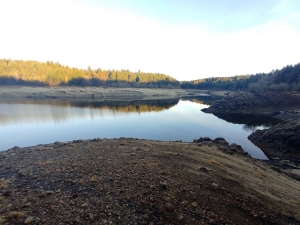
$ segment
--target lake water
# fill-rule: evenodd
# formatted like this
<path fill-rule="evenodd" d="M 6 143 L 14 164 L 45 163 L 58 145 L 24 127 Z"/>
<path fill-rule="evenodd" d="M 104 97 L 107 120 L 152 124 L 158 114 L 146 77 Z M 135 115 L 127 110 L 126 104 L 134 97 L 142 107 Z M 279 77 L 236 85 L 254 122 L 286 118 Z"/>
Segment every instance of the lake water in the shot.
<path fill-rule="evenodd" d="M 254 126 L 242 124 L 234 124 L 221 119 L 211 114 L 202 113 L 201 109 L 208 107 L 207 103 L 211 102 L 210 98 L 189 99 L 181 100 L 177 99 L 169 100 L 137 101 L 115 102 L 99 102 L 51 100 L 46 100 L 6 101 L 0 102 L 0 151 L 6 150 L 15 146 L 23 147 L 41 144 L 52 143 L 56 141 L 69 141 L 81 139 L 106 138 L 133 137 L 143 139 L 147 139 L 168 141 L 179 140 L 191 142 L 196 138 L 203 137 L 209 137 L 213 139 L 217 137 L 223 137 L 230 143 L 236 143 L 240 145 L 255 158 L 263 159 L 267 159 L 264 153 L 247 139 L 253 130 L 263 128 L 264 126 Z"/>

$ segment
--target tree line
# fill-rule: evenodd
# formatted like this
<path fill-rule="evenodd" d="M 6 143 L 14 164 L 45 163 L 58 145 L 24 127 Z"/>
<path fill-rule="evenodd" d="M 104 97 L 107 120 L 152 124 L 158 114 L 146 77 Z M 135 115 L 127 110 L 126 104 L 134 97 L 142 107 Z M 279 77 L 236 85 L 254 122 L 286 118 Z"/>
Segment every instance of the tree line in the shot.
<path fill-rule="evenodd" d="M 186 89 L 204 89 L 227 90 L 254 90 L 267 91 L 265 90 L 282 91 L 291 90 L 300 91 L 300 63 L 294 65 L 288 65 L 284 67 L 280 70 L 273 70 L 269 73 L 260 73 L 249 75 L 240 75 L 229 77 L 219 77 L 205 78 L 192 81 L 185 81 L 181 82 L 181 88 Z"/>
<path fill-rule="evenodd" d="M 127 70 L 103 70 L 100 68 L 94 70 L 89 67 L 86 69 L 71 68 L 67 66 L 64 66 L 57 62 L 47 61 L 46 63 L 35 61 L 28 61 L 4 59 L 0 59 L 0 84 L 5 85 L 5 84 L 12 85 L 18 84 L 21 85 L 42 85 L 53 86 L 64 85 L 87 86 L 102 86 L 119 87 L 164 88 L 180 88 L 180 82 L 168 75 L 157 73 L 147 73 L 139 71 L 135 72 Z"/>
<path fill-rule="evenodd" d="M 230 77 L 216 77 L 206 78 L 190 81 L 184 81 L 180 82 L 172 77 L 159 73 L 147 73 L 139 71 L 135 72 L 127 70 L 103 70 L 100 68 L 94 70 L 89 67 L 86 69 L 71 68 L 67 66 L 64 66 L 57 62 L 47 61 L 46 63 L 35 61 L 28 61 L 4 59 L 0 59 L 0 85 L 27 85 L 54 86 L 63 85 L 86 86 L 132 87 L 149 88 L 172 88 L 195 89 L 235 90 L 275 90 L 280 91 L 291 90 L 300 91 L 300 63 L 293 65 L 288 65 L 281 69 L 273 70 L 269 73 L 260 73 L 249 75 L 238 75 Z"/>

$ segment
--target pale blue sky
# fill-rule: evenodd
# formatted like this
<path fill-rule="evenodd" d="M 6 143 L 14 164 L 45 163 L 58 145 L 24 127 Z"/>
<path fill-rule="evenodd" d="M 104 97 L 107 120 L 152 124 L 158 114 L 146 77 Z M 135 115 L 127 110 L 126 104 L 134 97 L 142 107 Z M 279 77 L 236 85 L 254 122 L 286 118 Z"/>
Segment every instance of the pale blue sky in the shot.
<path fill-rule="evenodd" d="M 204 77 L 221 76 L 230 76 L 249 73 L 266 72 L 291 64 L 300 63 L 300 0 L 253 0 L 249 1 L 227 0 L 143 0 L 34 0 L 30 1 L 16 0 L 0 0 L 0 27 L 1 31 L 0 40 L 0 58 L 4 58 L 45 61 L 50 60 L 74 67 L 87 68 L 87 67 L 107 69 L 129 69 L 133 71 L 158 72 L 170 75 L 180 80 L 190 80 Z"/>
<path fill-rule="evenodd" d="M 250 1 L 230 0 L 196 1 L 198 0 L 154 0 L 150 1 L 132 0 L 127 1 L 121 0 L 117 0 L 113 1 L 109 0 L 97 1 L 90 1 L 91 5 L 96 5 L 100 7 L 106 7 L 122 11 L 126 11 L 135 14 L 161 22 L 185 26 L 200 25 L 217 32 L 230 32 L 249 27 L 259 25 L 282 16 L 278 13 L 275 13 L 273 9 L 281 2 L 279 1 L 268 1 L 254 0 Z M 283 6 L 282 10 L 288 11 L 289 14 L 294 11 L 297 12 L 297 5 L 299 11 L 299 2 L 294 1 L 292 4 Z"/>

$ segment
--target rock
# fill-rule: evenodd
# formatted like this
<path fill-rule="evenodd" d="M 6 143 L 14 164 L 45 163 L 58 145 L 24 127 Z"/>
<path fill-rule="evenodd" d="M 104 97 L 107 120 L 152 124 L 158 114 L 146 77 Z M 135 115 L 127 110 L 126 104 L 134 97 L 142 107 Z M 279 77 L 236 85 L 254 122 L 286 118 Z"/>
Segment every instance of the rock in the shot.
<path fill-rule="evenodd" d="M 2 194 L 2 196 L 8 196 L 12 195 L 12 190 L 5 190 Z"/>
<path fill-rule="evenodd" d="M 89 206 L 87 205 L 89 204 L 85 203 L 80 206 L 83 208 L 87 208 Z"/>
<path fill-rule="evenodd" d="M 161 181 L 160 184 L 160 188 L 166 190 L 167 188 L 167 182 L 165 181 Z"/>
<path fill-rule="evenodd" d="M 31 202 L 28 202 L 23 205 L 26 207 L 30 207 L 32 205 Z"/>
<path fill-rule="evenodd" d="M 57 141 L 53 143 L 58 146 L 63 146 L 65 144 L 62 142 Z"/>
<path fill-rule="evenodd" d="M 24 224 L 32 224 L 34 221 L 34 217 L 30 216 L 29 217 L 28 216 L 24 222 Z"/>
<path fill-rule="evenodd" d="M 203 167 L 201 167 L 198 169 L 202 172 L 208 173 L 206 172 L 208 172 L 207 168 Z"/>
<path fill-rule="evenodd" d="M 229 145 L 229 143 L 223 138 L 219 137 L 214 140 L 213 141 L 215 144 L 220 145 L 226 147 L 230 146 Z"/>
<path fill-rule="evenodd" d="M 46 195 L 51 195 L 55 193 L 52 191 L 46 191 Z"/>
<path fill-rule="evenodd" d="M 165 205 L 165 209 L 170 212 L 174 210 L 175 209 L 174 205 L 170 203 L 166 203 Z"/>
<path fill-rule="evenodd" d="M 194 139 L 194 142 L 201 142 L 205 139 L 201 137 L 198 139 Z"/>
<path fill-rule="evenodd" d="M 192 202 L 192 206 L 196 208 L 198 206 L 197 203 L 198 202 Z"/>
<path fill-rule="evenodd" d="M 19 177 L 25 177 L 26 176 L 26 172 L 22 170 L 19 170 L 17 174 Z"/>
<path fill-rule="evenodd" d="M 234 143 L 229 146 L 229 147 L 232 152 L 241 154 L 246 155 L 244 154 L 245 152 L 240 145 L 239 145 L 235 143 Z"/>
<path fill-rule="evenodd" d="M 243 151 L 242 147 L 239 145 L 235 143 L 232 143 L 229 147 L 232 149 L 230 150 L 237 151 Z"/>
<path fill-rule="evenodd" d="M 182 218 L 184 218 L 182 214 L 181 213 L 178 217 L 178 218 L 180 221 L 184 219 Z"/>
<path fill-rule="evenodd" d="M 218 187 L 219 185 L 215 183 L 213 183 L 211 184 L 215 187 Z"/>
<path fill-rule="evenodd" d="M 210 141 L 212 140 L 208 137 L 204 137 L 203 140 L 204 141 Z"/>
<path fill-rule="evenodd" d="M 98 180 L 98 176 L 97 175 L 93 175 L 90 179 L 90 182 L 96 182 Z"/>
<path fill-rule="evenodd" d="M 214 224 L 215 222 L 215 220 L 213 219 L 209 219 L 209 224 Z"/>
<path fill-rule="evenodd" d="M 95 216 L 91 213 L 90 212 L 89 217 L 90 221 L 93 222 L 94 222 L 95 218 Z"/>
<path fill-rule="evenodd" d="M 92 138 L 92 141 L 97 142 L 101 141 L 103 139 L 98 138 L 94 138 L 93 140 Z"/>

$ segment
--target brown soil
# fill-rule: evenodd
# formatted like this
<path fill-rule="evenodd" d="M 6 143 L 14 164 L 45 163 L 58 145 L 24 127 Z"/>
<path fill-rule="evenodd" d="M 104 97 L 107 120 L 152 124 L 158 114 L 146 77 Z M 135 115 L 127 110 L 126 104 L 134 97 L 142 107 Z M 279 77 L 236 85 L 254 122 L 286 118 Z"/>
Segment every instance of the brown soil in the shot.
<path fill-rule="evenodd" d="M 120 139 L 98 139 L 83 141 L 75 141 L 63 143 L 59 142 L 52 144 L 23 148 L 16 147 L 8 151 L 0 153 L 0 224 L 185 224 L 300 224 L 300 187 L 299 182 L 279 172 L 267 163 L 249 157 L 236 145 L 229 146 L 227 142 L 221 139 L 215 140 L 203 139 L 201 143 L 164 142 L 122 138 Z"/>
<path fill-rule="evenodd" d="M 95 100 L 99 101 L 104 100 L 138 100 L 145 99 L 143 100 L 154 99 L 167 99 L 176 98 L 188 95 L 188 93 L 181 89 L 161 89 L 139 88 L 114 88 L 92 87 L 73 87 L 69 86 L 55 87 L 40 87 L 18 86 L 1 86 L 0 91 L 0 99 L 10 100 L 15 99 L 19 100 L 24 99 L 74 99 Z"/>

